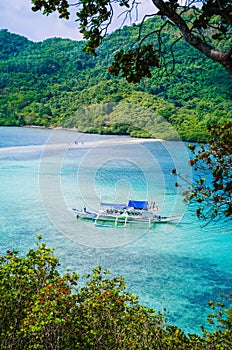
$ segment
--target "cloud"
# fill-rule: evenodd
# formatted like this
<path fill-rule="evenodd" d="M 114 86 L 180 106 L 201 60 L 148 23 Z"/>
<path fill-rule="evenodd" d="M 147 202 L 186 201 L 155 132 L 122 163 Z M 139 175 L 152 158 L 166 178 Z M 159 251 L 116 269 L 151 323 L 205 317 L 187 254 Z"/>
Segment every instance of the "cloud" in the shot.
<path fill-rule="evenodd" d="M 75 14 L 76 10 L 72 8 L 73 10 L 69 20 L 59 19 L 58 14 L 54 13 L 47 16 L 44 15 L 40 12 L 33 12 L 31 8 L 32 5 L 30 0 L 0 0 L 0 11 L 1 15 L 0 22 L 0 29 L 7 29 L 11 32 L 24 36 L 33 41 L 42 41 L 48 38 L 54 37 L 69 38 L 73 40 L 81 40 L 82 36 L 78 31 L 78 23 L 74 21 L 76 18 Z M 154 5 L 151 0 L 144 0 L 139 7 L 139 15 L 138 20 L 141 20 L 144 14 L 154 13 Z M 112 32 L 115 29 L 123 23 L 123 15 L 118 18 L 116 13 L 115 19 L 110 28 Z M 128 17 L 127 21 L 124 24 L 130 25 L 137 20 L 135 11 L 131 19 Z M 120 6 L 120 11 L 124 11 L 123 10 Z M 117 10 L 120 14 L 118 6 Z"/>
<path fill-rule="evenodd" d="M 58 15 L 54 13 L 48 16 L 44 16 L 41 12 L 33 12 L 31 9 L 31 4 L 29 0 L 0 0 L 0 11 L 1 15 L 0 22 L 0 29 L 8 29 L 10 32 L 22 35 L 33 41 L 41 41 L 47 38 L 55 37 L 68 38 L 75 40 L 80 40 L 81 36 L 78 31 L 78 27 L 76 23 L 72 17 L 69 21 L 63 19 L 59 19 Z"/>

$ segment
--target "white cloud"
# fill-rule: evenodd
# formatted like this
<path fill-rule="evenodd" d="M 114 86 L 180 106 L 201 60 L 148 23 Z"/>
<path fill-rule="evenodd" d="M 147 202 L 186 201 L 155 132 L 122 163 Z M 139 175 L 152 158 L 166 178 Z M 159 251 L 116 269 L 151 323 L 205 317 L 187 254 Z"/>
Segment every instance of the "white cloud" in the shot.
<path fill-rule="evenodd" d="M 33 41 L 41 41 L 47 38 L 56 37 L 69 38 L 75 40 L 80 40 L 81 36 L 78 32 L 77 24 L 72 18 L 68 21 L 63 19 L 59 19 L 58 15 L 54 13 L 48 16 L 44 16 L 41 12 L 33 12 L 31 9 L 31 4 L 30 0 L 0 0 L 0 11 L 1 15 L 0 20 L 0 29 L 8 29 L 10 32 L 22 35 Z"/>
<path fill-rule="evenodd" d="M 54 13 L 47 16 L 44 15 L 40 12 L 33 12 L 31 8 L 32 5 L 30 0 L 0 0 L 0 11 L 1 15 L 0 20 L 0 29 L 8 29 L 10 32 L 22 35 L 33 41 L 41 41 L 47 38 L 55 37 L 68 38 L 75 40 L 79 40 L 83 38 L 78 31 L 78 24 L 75 20 L 75 8 L 73 8 L 73 13 L 69 20 L 59 19 L 58 14 Z M 151 0 L 144 0 L 139 7 L 139 19 L 140 21 L 145 13 L 154 13 L 154 6 Z M 111 26 L 111 31 L 121 25 L 123 21 L 123 16 L 118 19 L 116 17 L 115 20 Z M 133 23 L 135 20 L 135 14 L 132 19 Z M 128 20 L 125 24 L 132 24 Z M 124 10 L 120 7 L 122 11 Z"/>

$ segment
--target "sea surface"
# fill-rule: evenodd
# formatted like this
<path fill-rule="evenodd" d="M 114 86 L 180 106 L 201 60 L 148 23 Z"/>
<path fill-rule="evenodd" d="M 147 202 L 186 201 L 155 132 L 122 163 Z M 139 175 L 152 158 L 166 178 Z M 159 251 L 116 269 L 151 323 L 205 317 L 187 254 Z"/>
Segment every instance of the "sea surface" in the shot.
<path fill-rule="evenodd" d="M 229 296 L 232 289 L 232 232 L 230 224 L 223 222 L 205 225 L 195 217 L 194 210 L 183 203 L 182 190 L 175 186 L 176 178 L 170 173 L 174 167 L 191 181 L 191 170 L 188 164 L 188 152 L 184 143 L 178 142 L 137 140 L 126 137 L 91 135 L 81 134 L 73 131 L 30 128 L 0 127 L 0 255 L 8 249 L 18 249 L 22 255 L 35 246 L 39 234 L 43 235 L 43 241 L 56 249 L 55 253 L 60 259 L 62 273 L 68 268 L 83 275 L 99 265 L 111 271 L 112 275 L 121 275 L 125 277 L 129 291 L 139 296 L 140 303 L 158 310 L 168 309 L 169 322 L 179 327 L 185 332 L 200 333 L 200 325 L 207 325 L 207 315 L 211 312 L 207 304 L 211 300 L 224 302 L 229 306 Z M 126 203 L 128 199 L 155 201 L 159 206 L 161 215 L 182 215 L 181 220 L 176 224 L 158 224 L 150 229 L 142 224 L 124 227 L 96 226 L 92 223 L 77 221 L 71 209 L 87 207 L 87 210 L 98 210 L 100 202 Z"/>

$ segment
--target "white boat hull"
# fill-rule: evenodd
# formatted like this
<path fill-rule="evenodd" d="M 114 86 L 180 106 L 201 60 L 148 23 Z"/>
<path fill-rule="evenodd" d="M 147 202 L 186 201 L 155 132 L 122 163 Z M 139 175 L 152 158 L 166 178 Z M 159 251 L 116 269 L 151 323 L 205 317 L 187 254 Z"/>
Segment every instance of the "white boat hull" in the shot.
<path fill-rule="evenodd" d="M 154 224 L 163 223 L 170 223 L 179 221 L 181 218 L 181 216 L 162 216 L 153 214 L 149 216 L 150 215 L 139 215 L 125 214 L 121 214 L 102 212 L 97 213 L 95 212 L 91 212 L 75 209 L 71 210 L 76 214 L 76 219 L 89 220 L 94 221 L 95 224 L 101 224 L 112 223 L 116 226 L 120 226 L 124 225 L 125 226 L 130 223 L 136 223 L 147 224 L 150 226 Z"/>
<path fill-rule="evenodd" d="M 85 210 L 72 209 L 72 210 L 75 214 L 77 219 L 93 220 L 94 220 L 94 219 L 97 215 L 98 214 L 94 212 L 84 211 Z"/>

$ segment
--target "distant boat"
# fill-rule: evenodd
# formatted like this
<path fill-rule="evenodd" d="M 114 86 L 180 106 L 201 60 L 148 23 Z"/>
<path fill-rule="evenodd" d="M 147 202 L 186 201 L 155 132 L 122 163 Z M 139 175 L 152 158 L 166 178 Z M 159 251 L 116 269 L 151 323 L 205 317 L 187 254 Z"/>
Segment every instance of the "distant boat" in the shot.
<path fill-rule="evenodd" d="M 87 211 L 86 208 L 80 210 L 73 208 L 72 210 L 76 215 L 77 219 L 87 220 L 91 220 L 96 224 L 103 225 L 109 223 L 115 226 L 125 226 L 130 223 L 137 223 L 148 224 L 150 228 L 153 224 L 162 223 L 175 222 L 180 220 L 182 216 L 162 216 L 157 214 L 159 210 L 157 205 L 153 202 L 149 203 L 148 201 L 129 200 L 127 204 L 104 203 L 100 203 L 102 209 L 97 212 Z"/>

